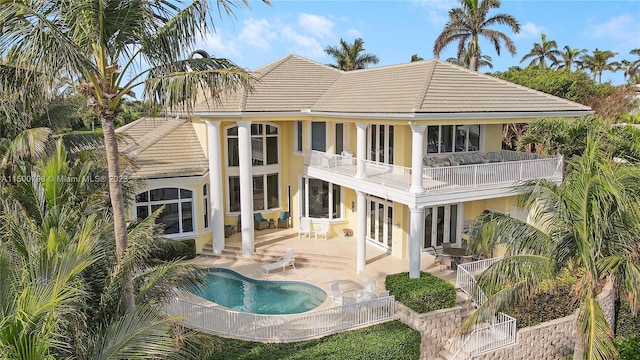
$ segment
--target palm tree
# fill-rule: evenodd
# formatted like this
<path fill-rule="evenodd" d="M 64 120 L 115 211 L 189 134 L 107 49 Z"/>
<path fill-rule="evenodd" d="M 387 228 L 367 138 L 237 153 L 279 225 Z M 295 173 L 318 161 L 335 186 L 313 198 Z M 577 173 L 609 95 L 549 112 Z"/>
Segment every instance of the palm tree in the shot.
<path fill-rule="evenodd" d="M 622 70 L 624 74 L 624 78 L 631 84 L 637 83 L 638 77 L 640 70 L 640 58 L 633 61 L 628 60 L 624 59 L 619 64 L 617 70 Z M 635 55 L 640 55 L 640 49 L 634 49 L 630 51 L 630 54 Z"/>
<path fill-rule="evenodd" d="M 609 70 L 614 72 L 619 64 L 616 62 L 609 62 L 610 59 L 617 55 L 617 54 L 611 51 L 605 50 L 600 50 L 596 48 L 592 55 L 586 54 L 582 55 L 580 59 L 582 64 L 582 68 L 589 70 L 593 75 L 593 80 L 596 81 L 596 77 L 598 78 L 598 82 L 601 83 L 601 79 L 603 71 Z"/>
<path fill-rule="evenodd" d="M 0 48 L 8 49 L 16 66 L 34 73 L 55 77 L 64 73 L 87 99 L 93 112 L 101 120 L 108 168 L 109 193 L 113 215 L 116 253 L 119 260 L 123 259 L 128 244 L 118 147 L 114 131 L 114 120 L 118 115 L 123 98 L 133 94 L 132 88 L 145 84 L 145 96 L 152 101 L 170 107 L 182 104 L 189 110 L 203 93 L 207 99 L 216 99 L 224 92 L 249 86 L 251 77 L 228 60 L 211 58 L 183 59 L 197 40 L 212 24 L 209 3 L 197 0 L 178 7 L 172 2 L 158 2 L 153 0 L 127 1 L 46 0 L 35 2 L 5 2 L 0 9 L 0 20 L 3 30 L 0 36 Z M 125 281 L 124 310 L 131 310 L 135 307 L 132 281 Z M 218 8 L 230 13 L 233 0 L 217 0 Z M 147 63 L 148 68 L 139 66 Z"/>
<path fill-rule="evenodd" d="M 564 45 L 564 51 L 560 53 L 561 59 L 557 59 L 553 65 L 557 66 L 559 70 L 560 69 L 566 69 L 571 72 L 574 64 L 575 64 L 577 69 L 580 69 L 581 63 L 579 59 L 581 55 L 585 54 L 588 51 L 585 49 L 572 48 L 568 45 Z"/>
<path fill-rule="evenodd" d="M 449 58 L 445 61 L 462 67 L 469 68 L 471 59 L 470 53 L 466 48 L 463 53 L 461 58 Z M 492 60 L 491 56 L 483 55 L 478 48 L 478 59 L 477 68 L 479 69 L 483 67 L 488 67 L 493 70 Z"/>
<path fill-rule="evenodd" d="M 521 59 L 520 64 L 528 59 L 532 59 L 528 66 L 538 65 L 540 69 L 547 69 L 546 59 L 550 60 L 552 64 L 558 62 L 557 57 L 561 55 L 561 52 L 557 50 L 557 44 L 555 40 L 547 41 L 546 34 L 542 33 L 541 36 L 541 43 L 534 43 L 532 50 Z"/>
<path fill-rule="evenodd" d="M 591 133 L 583 155 L 569 162 L 567 175 L 561 185 L 542 180 L 524 184 L 519 190 L 525 191 L 516 204 L 521 208 L 530 210 L 531 224 L 504 216 L 494 215 L 481 219 L 473 225 L 472 242 L 483 233 L 492 234 L 495 242 L 507 244 L 507 255 L 480 276 L 479 281 L 488 297 L 466 323 L 467 327 L 491 316 L 495 310 L 504 309 L 515 300 L 524 301 L 531 294 L 541 290 L 545 280 L 551 280 L 564 269 L 573 267 L 579 275 L 573 295 L 579 303 L 575 359 L 612 359 L 616 356 L 611 329 L 596 298 L 605 279 L 613 279 L 619 292 L 635 305 L 640 297 L 640 264 L 637 257 L 637 245 L 640 193 L 636 190 L 640 184 L 638 165 L 614 163 L 609 155 L 600 150 L 597 137 Z"/>
<path fill-rule="evenodd" d="M 355 39 L 353 44 L 349 44 L 341 38 L 339 47 L 328 46 L 324 51 L 335 60 L 336 63 L 329 65 L 341 70 L 348 71 L 363 69 L 372 64 L 376 64 L 380 61 L 376 55 L 365 53 L 364 42 L 361 38 Z"/>
<path fill-rule="evenodd" d="M 516 51 L 515 44 L 505 33 L 489 28 L 495 25 L 506 25 L 511 28 L 514 33 L 518 33 L 520 28 L 518 21 L 512 15 L 501 13 L 488 17 L 489 10 L 500 8 L 501 0 L 459 0 L 462 6 L 461 8 L 454 8 L 449 11 L 449 21 L 435 41 L 433 50 L 434 56 L 439 57 L 440 53 L 451 43 L 458 42 L 458 50 L 457 55 L 458 59 L 463 58 L 464 49 L 468 49 L 471 54 L 469 64 L 471 70 L 477 71 L 478 67 L 479 51 L 479 36 L 481 35 L 489 40 L 493 45 L 498 55 L 500 55 L 502 41 L 510 54 L 515 55 Z"/>
<path fill-rule="evenodd" d="M 424 59 L 417 54 L 413 54 L 411 57 L 410 61 L 413 62 L 419 61 L 423 61 Z"/>

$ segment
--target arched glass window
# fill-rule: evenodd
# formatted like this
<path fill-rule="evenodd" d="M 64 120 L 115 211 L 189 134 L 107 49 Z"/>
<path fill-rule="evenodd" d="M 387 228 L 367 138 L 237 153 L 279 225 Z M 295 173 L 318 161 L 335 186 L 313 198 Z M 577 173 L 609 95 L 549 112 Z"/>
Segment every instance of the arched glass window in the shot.
<path fill-rule="evenodd" d="M 148 217 L 151 213 L 164 205 L 164 209 L 156 219 L 156 224 L 164 224 L 164 234 L 171 234 L 190 233 L 194 231 L 193 208 L 193 191 L 179 188 L 159 188 L 142 192 L 136 195 L 135 207 L 137 219 L 143 219 Z"/>

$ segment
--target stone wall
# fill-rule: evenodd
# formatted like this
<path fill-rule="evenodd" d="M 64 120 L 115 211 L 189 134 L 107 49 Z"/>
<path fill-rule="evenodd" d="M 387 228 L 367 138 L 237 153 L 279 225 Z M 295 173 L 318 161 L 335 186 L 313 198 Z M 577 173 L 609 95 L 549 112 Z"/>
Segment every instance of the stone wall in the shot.
<path fill-rule="evenodd" d="M 421 359 L 433 359 L 437 357 L 439 353 L 447 343 L 449 339 L 455 337 L 456 331 L 460 328 L 462 319 L 462 314 L 468 310 L 465 307 L 461 306 L 434 311 L 427 313 L 419 314 L 400 303 L 396 302 L 396 317 L 402 322 L 412 328 L 420 332 L 421 336 Z"/>
<path fill-rule="evenodd" d="M 615 324 L 616 305 L 617 295 L 614 287 L 614 283 L 611 278 L 607 278 L 605 285 L 597 296 L 596 299 L 604 313 L 605 318 L 613 331 Z"/>
<path fill-rule="evenodd" d="M 553 360 L 562 359 L 573 354 L 576 333 L 575 314 L 562 318 L 550 321 L 534 326 L 517 330 L 516 343 L 513 345 L 498 349 L 494 351 L 478 355 L 473 359 L 488 360 L 526 360 L 530 359 L 543 360 Z"/>

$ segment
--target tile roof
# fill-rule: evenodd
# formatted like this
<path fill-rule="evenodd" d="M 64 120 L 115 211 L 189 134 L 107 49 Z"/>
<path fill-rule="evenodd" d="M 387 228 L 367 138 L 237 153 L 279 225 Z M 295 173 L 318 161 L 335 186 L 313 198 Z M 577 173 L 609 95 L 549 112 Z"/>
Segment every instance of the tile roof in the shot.
<path fill-rule="evenodd" d="M 154 118 L 141 118 L 116 130 L 116 132 L 123 134 L 127 137 L 125 149 L 121 152 L 133 160 L 135 168 L 129 167 L 123 171 L 135 178 L 155 178 L 197 176 L 204 175 L 208 170 L 208 161 L 199 142 L 190 120 L 186 119 Z"/>
<path fill-rule="evenodd" d="M 289 55 L 251 72 L 259 79 L 252 91 L 227 97 L 219 104 L 211 107 L 201 103 L 194 112 L 299 112 L 307 109 L 320 112 L 362 113 L 427 114 L 537 112 L 589 112 L 589 107 L 485 75 L 439 60 L 424 61 L 344 72 L 294 55 Z"/>

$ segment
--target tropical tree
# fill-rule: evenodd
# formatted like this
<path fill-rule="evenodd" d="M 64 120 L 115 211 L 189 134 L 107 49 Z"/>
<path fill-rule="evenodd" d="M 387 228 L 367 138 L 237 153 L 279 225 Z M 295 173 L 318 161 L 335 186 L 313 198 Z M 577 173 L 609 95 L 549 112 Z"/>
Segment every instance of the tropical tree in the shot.
<path fill-rule="evenodd" d="M 323 51 L 335 60 L 335 64 L 330 64 L 330 66 L 346 71 L 356 70 L 365 68 L 371 64 L 376 64 L 380 61 L 376 55 L 365 53 L 364 42 L 360 37 L 354 40 L 352 45 L 341 39 L 338 47 L 329 46 Z"/>
<path fill-rule="evenodd" d="M 13 65 L 33 75 L 25 77 L 24 87 L 37 75 L 55 77 L 63 75 L 87 98 L 93 112 L 101 120 L 108 170 L 109 191 L 113 217 L 116 253 L 119 260 L 124 258 L 128 244 L 118 147 L 114 130 L 114 121 L 121 110 L 120 105 L 136 86 L 145 85 L 145 97 L 169 107 L 184 104 L 187 110 L 200 98 L 217 99 L 223 92 L 250 86 L 251 76 L 228 60 L 211 58 L 184 59 L 196 41 L 213 24 L 209 2 L 196 0 L 185 5 L 167 1 L 142 0 L 138 1 L 47 0 L 27 2 L 5 2 L 0 9 L 0 20 L 3 30 L 0 36 L 0 49 L 6 49 L 4 55 L 9 57 Z M 128 280 L 124 288 L 124 309 L 130 312 L 135 306 L 132 281 Z M 230 13 L 233 0 L 217 0 L 218 8 Z"/>
<path fill-rule="evenodd" d="M 417 54 L 413 54 L 411 57 L 410 61 L 413 62 L 419 61 L 423 61 L 424 59 Z"/>
<path fill-rule="evenodd" d="M 521 63 L 529 59 L 532 59 L 528 66 L 533 66 L 537 65 L 540 69 L 544 69 L 548 67 L 546 62 L 546 58 L 550 60 L 552 64 L 557 62 L 560 55 L 561 57 L 561 52 L 557 50 L 557 44 L 555 40 L 547 41 L 546 34 L 542 33 L 541 36 L 541 43 L 534 43 L 532 50 L 528 54 L 524 55 L 520 62 Z"/>
<path fill-rule="evenodd" d="M 633 61 L 624 59 L 618 64 L 617 70 L 623 71 L 625 80 L 627 80 L 631 84 L 639 83 L 638 82 L 640 75 L 640 58 Z M 634 49 L 630 51 L 630 54 L 640 56 L 640 49 Z"/>
<path fill-rule="evenodd" d="M 609 60 L 615 56 L 616 56 L 616 53 L 606 50 L 600 50 L 596 48 L 592 54 L 585 54 L 581 56 L 580 60 L 582 64 L 582 68 L 588 70 L 592 73 L 594 82 L 598 78 L 598 83 L 601 83 L 601 79 L 603 71 L 615 71 L 619 65 L 617 62 L 610 62 Z"/>
<path fill-rule="evenodd" d="M 480 58 L 479 41 L 480 36 L 487 38 L 493 45 L 498 55 L 500 55 L 502 41 L 510 54 L 516 55 L 516 47 L 512 40 L 502 32 L 490 28 L 495 25 L 506 25 L 515 33 L 519 33 L 520 27 L 518 22 L 512 15 L 501 13 L 489 17 L 489 10 L 500 8 L 501 0 L 458 0 L 463 7 L 451 9 L 449 13 L 449 20 L 435 41 L 433 50 L 434 56 L 439 57 L 440 53 L 451 43 L 458 42 L 457 58 L 462 59 L 466 48 L 470 54 L 469 69 L 478 71 L 478 59 Z"/>
<path fill-rule="evenodd" d="M 612 359 L 617 355 L 612 340 L 612 331 L 596 298 L 607 278 L 614 281 L 621 296 L 627 298 L 635 312 L 640 308 L 640 264 L 637 248 L 640 192 L 637 191 L 640 179 L 638 166 L 613 162 L 607 153 L 600 151 L 596 134 L 589 137 L 584 153 L 579 157 L 569 161 L 567 174 L 561 185 L 544 180 L 529 182 L 518 188 L 524 193 L 517 200 L 518 207 L 530 210 L 530 223 L 495 214 L 478 219 L 473 225 L 471 242 L 483 234 L 492 234 L 494 242 L 506 244 L 508 254 L 484 272 L 478 280 L 488 298 L 466 322 L 466 326 L 488 319 L 498 310 L 503 309 L 516 300 L 524 301 L 541 290 L 542 286 L 555 279 L 559 273 L 568 268 L 577 269 L 578 278 L 572 294 L 579 303 L 575 359 Z"/>
<path fill-rule="evenodd" d="M 558 69 L 566 69 L 571 72 L 574 64 L 575 64 L 577 69 L 579 69 L 581 65 L 579 58 L 588 51 L 585 49 L 572 48 L 568 45 L 565 45 L 563 49 L 565 50 L 560 53 L 561 58 L 557 59 L 557 61 L 551 65 L 557 66 Z"/>
<path fill-rule="evenodd" d="M 465 49 L 461 58 L 448 58 L 446 61 L 453 64 L 464 67 L 468 68 L 470 67 L 471 55 L 469 51 Z M 487 55 L 483 55 L 479 49 L 478 51 L 477 68 L 479 69 L 483 67 L 487 67 L 493 70 L 492 57 Z"/>

